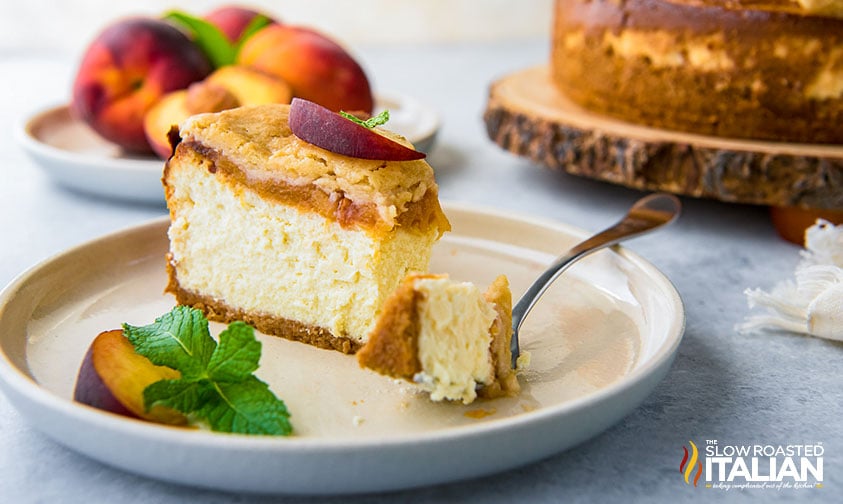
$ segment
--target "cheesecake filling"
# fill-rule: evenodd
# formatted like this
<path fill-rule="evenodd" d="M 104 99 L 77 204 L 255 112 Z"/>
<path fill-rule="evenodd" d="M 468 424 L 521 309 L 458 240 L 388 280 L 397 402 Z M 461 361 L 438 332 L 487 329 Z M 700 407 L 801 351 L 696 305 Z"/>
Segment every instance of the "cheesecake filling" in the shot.
<path fill-rule="evenodd" d="M 194 169 L 177 169 L 181 161 L 175 160 L 170 174 L 173 208 L 170 230 L 170 261 L 179 289 L 203 295 L 218 304 L 244 312 L 293 320 L 305 325 L 326 330 L 335 336 L 362 343 L 373 326 L 383 302 L 408 272 L 426 269 L 432 245 L 438 236 L 438 230 L 432 228 L 425 231 L 397 229 L 385 238 L 375 239 L 365 230 L 346 229 L 334 221 L 327 221 L 317 214 L 269 202 L 258 194 L 217 173 Z"/>
<path fill-rule="evenodd" d="M 422 296 L 417 306 L 420 324 L 418 339 L 418 358 L 422 369 L 412 379 L 436 401 L 444 399 L 460 400 L 467 405 L 477 397 L 476 388 L 495 380 L 494 367 L 490 350 L 492 338 L 489 330 L 497 317 L 496 310 L 489 304 L 476 286 L 470 283 L 453 282 L 443 277 L 426 277 L 416 280 L 414 287 Z"/>

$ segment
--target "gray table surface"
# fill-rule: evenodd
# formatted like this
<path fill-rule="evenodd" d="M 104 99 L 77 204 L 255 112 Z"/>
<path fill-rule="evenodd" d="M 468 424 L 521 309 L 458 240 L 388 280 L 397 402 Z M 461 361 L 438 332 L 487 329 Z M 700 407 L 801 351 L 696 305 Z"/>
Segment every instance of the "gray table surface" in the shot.
<path fill-rule="evenodd" d="M 645 403 L 618 424 L 585 443 L 543 461 L 476 480 L 383 495 L 320 499 L 329 502 L 582 502 L 782 500 L 843 502 L 843 388 L 840 383 L 843 344 L 786 334 L 737 335 L 733 327 L 749 313 L 742 291 L 748 287 L 768 287 L 792 275 L 799 249 L 777 237 L 764 208 L 684 198 L 684 215 L 671 229 L 630 242 L 627 247 L 649 260 L 672 280 L 683 297 L 688 316 L 685 334 L 671 371 Z M 436 168 L 442 199 L 476 204 L 554 219 L 595 231 L 613 222 L 640 193 L 620 187 L 555 173 L 503 152 L 486 138 L 482 117 L 489 83 L 498 76 L 548 60 L 547 42 L 499 45 L 446 45 L 419 47 L 361 48 L 359 52 L 378 89 L 400 90 L 437 109 L 443 120 L 438 143 L 428 161 Z M 69 56 L 20 52 L 0 53 L 0 228 L 0 284 L 5 285 L 25 269 L 62 250 L 109 232 L 165 215 L 165 208 L 110 201 L 62 189 L 51 181 L 15 144 L 13 130 L 34 108 L 67 101 L 75 60 Z M 233 495 L 157 482 L 107 467 L 62 447 L 31 428 L 0 393 L 0 502 L 202 502 L 209 503 L 309 501 L 299 497 Z M 824 447 L 824 488 L 800 490 L 715 490 L 686 486 L 678 471 L 683 444 L 707 439 L 734 444 L 822 443 Z"/>

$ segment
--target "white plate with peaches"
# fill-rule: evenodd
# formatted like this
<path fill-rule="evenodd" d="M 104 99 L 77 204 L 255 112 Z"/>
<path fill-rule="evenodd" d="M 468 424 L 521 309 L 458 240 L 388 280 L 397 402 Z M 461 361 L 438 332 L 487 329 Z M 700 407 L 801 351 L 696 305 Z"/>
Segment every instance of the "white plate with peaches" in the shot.
<path fill-rule="evenodd" d="M 293 95 L 317 102 L 333 110 L 375 115 L 388 108 L 391 116 L 387 128 L 405 137 L 424 153 L 431 148 L 440 123 L 436 112 L 404 94 L 385 92 L 372 93 L 368 77 L 359 62 L 340 44 L 311 28 L 287 24 L 252 10 L 234 6 L 217 9 L 201 18 L 176 10 L 157 18 L 138 17 L 119 20 L 106 27 L 91 43 L 81 59 L 72 87 L 71 104 L 49 107 L 28 117 L 17 130 L 18 143 L 55 182 L 78 191 L 117 199 L 163 204 L 164 198 L 160 181 L 164 160 L 170 155 L 169 129 L 193 114 L 218 111 L 227 108 L 268 103 L 289 103 Z"/>
<path fill-rule="evenodd" d="M 103 138 L 82 121 L 74 117 L 68 105 L 50 106 L 34 114 L 18 127 L 17 136 L 18 143 L 52 180 L 64 187 L 87 194 L 118 200 L 157 204 L 165 203 L 161 180 L 164 160 L 151 154 L 134 154 Z M 431 108 L 406 95 L 385 91 L 376 95 L 375 114 L 385 109 L 390 111 L 390 121 L 386 127 L 408 139 L 422 152 L 429 152 L 434 143 L 439 126 L 438 114 Z"/>

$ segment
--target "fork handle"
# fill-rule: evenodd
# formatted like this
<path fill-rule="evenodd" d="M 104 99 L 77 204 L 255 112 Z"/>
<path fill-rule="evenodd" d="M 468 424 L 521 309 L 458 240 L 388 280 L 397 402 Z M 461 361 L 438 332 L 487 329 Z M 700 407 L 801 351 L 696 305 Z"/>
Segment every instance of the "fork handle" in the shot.
<path fill-rule="evenodd" d="M 675 196 L 664 194 L 653 194 L 639 200 L 622 220 L 576 245 L 550 265 L 533 283 L 512 309 L 512 322 L 513 334 L 510 345 L 512 357 L 512 368 L 515 369 L 520 350 L 518 334 L 524 319 L 553 282 L 573 263 L 591 253 L 622 241 L 651 231 L 673 221 L 679 212 L 680 204 Z"/>

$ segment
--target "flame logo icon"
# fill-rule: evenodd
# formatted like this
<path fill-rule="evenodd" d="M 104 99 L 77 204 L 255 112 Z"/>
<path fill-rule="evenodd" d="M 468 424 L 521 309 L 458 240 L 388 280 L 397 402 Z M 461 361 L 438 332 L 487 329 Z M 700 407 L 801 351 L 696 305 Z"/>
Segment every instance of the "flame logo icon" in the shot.
<path fill-rule="evenodd" d="M 686 484 L 690 484 L 690 476 L 696 467 L 696 473 L 693 479 L 693 485 L 696 487 L 701 476 L 702 472 L 702 464 L 699 460 L 699 454 L 697 446 L 693 442 L 689 440 L 689 443 L 691 447 L 690 460 L 689 459 L 689 452 L 687 448 L 683 446 L 684 455 L 680 464 L 679 469 L 684 476 L 684 480 Z"/>

